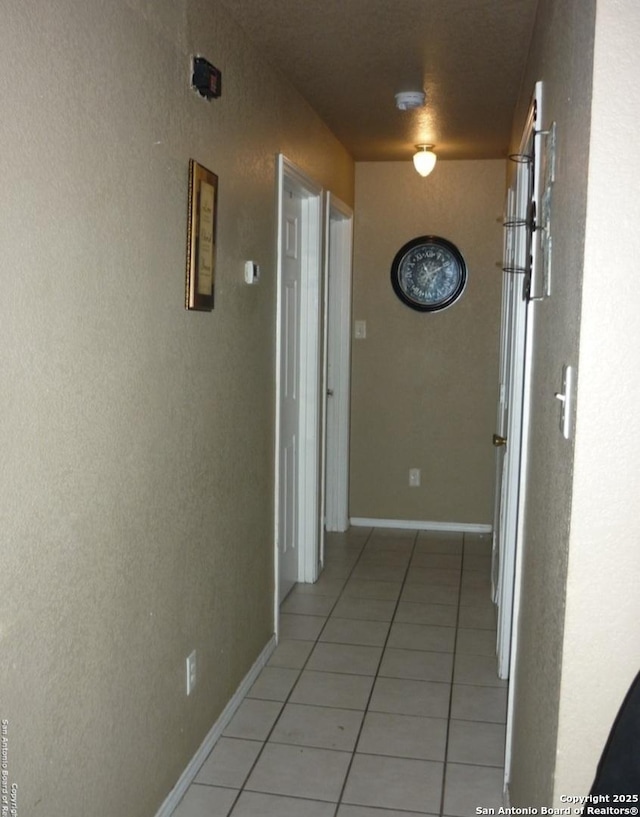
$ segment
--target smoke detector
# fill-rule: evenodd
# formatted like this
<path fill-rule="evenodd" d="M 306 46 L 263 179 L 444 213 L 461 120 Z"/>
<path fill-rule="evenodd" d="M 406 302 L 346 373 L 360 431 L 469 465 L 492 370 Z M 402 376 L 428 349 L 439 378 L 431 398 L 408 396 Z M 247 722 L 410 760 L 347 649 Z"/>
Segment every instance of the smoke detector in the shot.
<path fill-rule="evenodd" d="M 425 93 L 422 91 L 408 91 L 395 94 L 396 105 L 399 110 L 408 110 L 424 106 L 426 97 Z"/>

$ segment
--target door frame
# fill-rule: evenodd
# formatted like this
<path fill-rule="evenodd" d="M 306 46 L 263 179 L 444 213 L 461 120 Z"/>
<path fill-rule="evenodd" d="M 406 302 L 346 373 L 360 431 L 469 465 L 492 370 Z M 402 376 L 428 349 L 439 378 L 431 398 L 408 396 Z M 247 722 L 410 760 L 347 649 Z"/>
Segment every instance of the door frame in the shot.
<path fill-rule="evenodd" d="M 535 306 L 541 299 L 535 292 L 535 280 L 538 263 L 538 237 L 534 234 L 524 243 L 528 256 L 524 265 L 529 268 L 531 290 L 526 299 L 526 329 L 522 351 L 523 361 L 522 407 L 520 426 L 520 452 L 515 501 L 517 518 L 513 551 L 512 607 L 509 623 L 510 647 L 508 675 L 512 680 L 515 676 L 518 658 L 518 626 L 521 596 L 524 526 L 529 448 L 528 432 L 531 415 L 531 385 L 534 343 L 535 339 Z M 543 97 L 543 83 L 539 81 L 535 83 L 531 103 L 521 142 L 521 154 L 528 144 L 533 148 L 534 162 L 531 168 L 530 195 L 538 214 L 540 210 L 540 182 L 541 154 L 540 145 Z M 511 769 L 514 715 L 516 706 L 515 684 L 510 683 L 508 691 L 505 744 L 504 790 L 508 797 Z M 519 192 L 516 186 L 516 199 Z"/>
<path fill-rule="evenodd" d="M 325 228 L 324 347 L 323 388 L 324 401 L 323 424 L 323 470 L 321 479 L 322 503 L 321 563 L 324 563 L 324 530 L 342 532 L 349 528 L 349 472 L 351 337 L 352 265 L 353 241 L 353 210 L 328 191 L 325 198 Z"/>
<path fill-rule="evenodd" d="M 302 221 L 301 256 L 302 270 L 300 327 L 305 329 L 300 332 L 300 389 L 298 483 L 298 581 L 314 582 L 318 575 L 318 534 L 320 457 L 319 444 L 321 361 L 321 336 L 320 299 L 322 272 L 322 187 L 282 154 L 278 154 L 276 164 L 277 186 L 276 296 L 275 435 L 274 524 L 275 614 L 275 631 L 278 636 L 280 579 L 279 574 L 279 501 L 281 482 L 280 466 L 281 412 L 281 398 L 282 320 L 281 298 L 283 247 L 283 200 L 286 189 L 291 189 L 301 196 L 302 203 Z"/>

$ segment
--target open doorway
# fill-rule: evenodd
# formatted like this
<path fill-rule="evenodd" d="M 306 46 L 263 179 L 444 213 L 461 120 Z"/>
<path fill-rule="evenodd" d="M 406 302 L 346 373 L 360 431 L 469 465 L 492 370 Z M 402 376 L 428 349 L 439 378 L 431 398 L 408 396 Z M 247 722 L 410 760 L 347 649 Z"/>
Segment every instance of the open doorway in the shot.
<path fill-rule="evenodd" d="M 349 446 L 350 400 L 351 315 L 353 211 L 329 192 L 325 204 L 325 242 L 324 331 L 325 339 L 324 394 L 325 398 L 323 432 L 323 444 L 322 503 L 324 523 L 321 527 L 320 562 L 324 562 L 324 531 L 345 532 L 349 525 Z"/>

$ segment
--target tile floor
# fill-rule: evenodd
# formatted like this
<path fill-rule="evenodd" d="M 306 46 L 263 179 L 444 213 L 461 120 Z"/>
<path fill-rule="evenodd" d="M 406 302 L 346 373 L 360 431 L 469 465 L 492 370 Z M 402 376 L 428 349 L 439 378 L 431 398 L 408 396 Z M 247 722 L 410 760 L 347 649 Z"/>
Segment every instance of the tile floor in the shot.
<path fill-rule="evenodd" d="M 496 675 L 494 609 L 490 599 L 490 536 L 355 528 L 344 534 L 328 535 L 325 568 L 316 585 L 297 585 L 282 604 L 280 643 L 174 813 L 174 817 L 413 817 L 427 815 L 474 816 L 476 807 L 500 807 L 507 687 Z"/>

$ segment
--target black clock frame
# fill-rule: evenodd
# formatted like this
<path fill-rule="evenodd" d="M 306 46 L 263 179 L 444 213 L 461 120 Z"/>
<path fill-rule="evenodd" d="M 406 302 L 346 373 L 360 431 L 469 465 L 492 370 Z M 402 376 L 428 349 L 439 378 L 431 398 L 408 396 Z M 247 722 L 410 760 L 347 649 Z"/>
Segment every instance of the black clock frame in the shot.
<path fill-rule="evenodd" d="M 404 304 L 417 311 L 424 312 L 432 312 L 444 310 L 460 298 L 465 288 L 467 280 L 467 268 L 466 263 L 459 249 L 451 242 L 441 237 L 432 235 L 417 237 L 403 245 L 395 256 L 391 266 L 391 281 L 395 294 Z M 451 295 L 442 301 L 432 304 L 422 303 L 411 298 L 402 287 L 399 280 L 400 268 L 405 257 L 411 250 L 424 245 L 436 245 L 445 249 L 454 256 L 460 270 L 460 280 L 458 285 Z"/>

